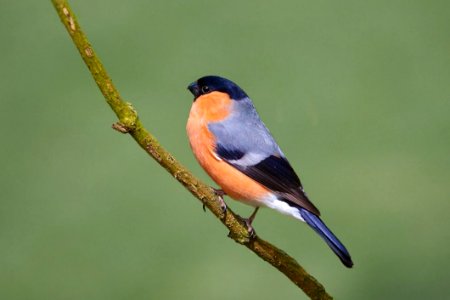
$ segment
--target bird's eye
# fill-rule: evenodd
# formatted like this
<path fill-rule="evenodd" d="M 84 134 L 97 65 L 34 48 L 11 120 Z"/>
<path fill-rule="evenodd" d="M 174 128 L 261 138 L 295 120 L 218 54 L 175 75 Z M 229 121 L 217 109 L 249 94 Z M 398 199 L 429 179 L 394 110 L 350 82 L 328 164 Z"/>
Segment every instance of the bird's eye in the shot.
<path fill-rule="evenodd" d="M 210 92 L 210 90 L 208 86 L 202 86 L 201 89 L 202 93 L 205 94 L 209 92 Z"/>

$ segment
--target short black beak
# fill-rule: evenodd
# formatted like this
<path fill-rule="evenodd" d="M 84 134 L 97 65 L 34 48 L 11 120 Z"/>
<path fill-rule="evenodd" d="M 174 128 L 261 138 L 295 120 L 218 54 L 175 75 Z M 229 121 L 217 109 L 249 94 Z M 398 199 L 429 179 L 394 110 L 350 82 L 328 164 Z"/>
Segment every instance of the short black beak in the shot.
<path fill-rule="evenodd" d="M 194 83 L 189 84 L 189 86 L 187 87 L 190 92 L 194 95 L 195 99 L 199 96 L 200 96 L 200 90 L 198 85 L 197 82 L 192 82 Z"/>

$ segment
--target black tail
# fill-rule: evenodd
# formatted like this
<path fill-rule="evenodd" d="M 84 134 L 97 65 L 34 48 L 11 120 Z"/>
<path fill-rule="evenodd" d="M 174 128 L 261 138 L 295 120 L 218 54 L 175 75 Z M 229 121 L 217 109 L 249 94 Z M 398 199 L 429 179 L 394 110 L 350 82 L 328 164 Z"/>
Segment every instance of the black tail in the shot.
<path fill-rule="evenodd" d="M 346 267 L 351 268 L 353 265 L 353 263 L 349 253 L 345 247 L 332 232 L 328 228 L 319 217 L 303 208 L 299 208 L 302 217 L 308 225 L 322 237 L 328 245 L 339 258 Z"/>

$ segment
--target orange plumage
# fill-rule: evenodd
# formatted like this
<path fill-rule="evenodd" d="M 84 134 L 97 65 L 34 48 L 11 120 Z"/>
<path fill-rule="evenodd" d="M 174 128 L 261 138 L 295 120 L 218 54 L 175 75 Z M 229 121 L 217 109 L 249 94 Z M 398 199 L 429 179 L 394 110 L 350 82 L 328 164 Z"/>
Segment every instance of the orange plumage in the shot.
<path fill-rule="evenodd" d="M 262 199 L 269 191 L 269 190 L 227 163 L 218 157 L 215 153 L 215 138 L 208 128 L 208 124 L 212 122 L 217 122 L 227 118 L 231 110 L 232 102 L 228 94 L 219 92 L 213 92 L 197 98 L 192 106 L 187 124 L 187 132 L 190 144 L 194 154 L 199 163 L 209 175 L 229 196 L 253 206 L 259 206 L 258 199 Z"/>

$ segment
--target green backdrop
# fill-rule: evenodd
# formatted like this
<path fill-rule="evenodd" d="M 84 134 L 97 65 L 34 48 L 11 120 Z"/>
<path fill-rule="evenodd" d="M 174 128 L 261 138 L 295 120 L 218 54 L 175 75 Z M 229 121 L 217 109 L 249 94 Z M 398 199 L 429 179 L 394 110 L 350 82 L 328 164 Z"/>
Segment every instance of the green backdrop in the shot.
<path fill-rule="evenodd" d="M 321 210 L 325 221 L 349 248 L 356 266 L 347 270 L 313 231 L 303 224 L 269 210 L 260 212 L 254 224 L 259 235 L 287 251 L 319 279 L 337 299 L 442 299 L 448 296 L 450 228 L 450 26 L 449 1 L 93 1 L 72 1 L 74 11 L 124 98 L 133 103 L 146 127 L 186 166 L 212 185 L 191 154 L 185 133 L 185 126 L 192 99 L 185 86 L 205 74 L 219 74 L 238 82 L 253 99 L 259 112 L 299 174 L 310 197 Z M 228 231 L 209 213 L 204 213 L 199 203 L 141 150 L 131 139 L 110 129 L 116 119 L 98 91 L 49 1 L 0 1 L 0 165 L 0 299 L 306 299 L 305 295 L 275 269 L 226 237 Z M 252 209 L 225 199 L 240 215 L 248 215 Z"/>

